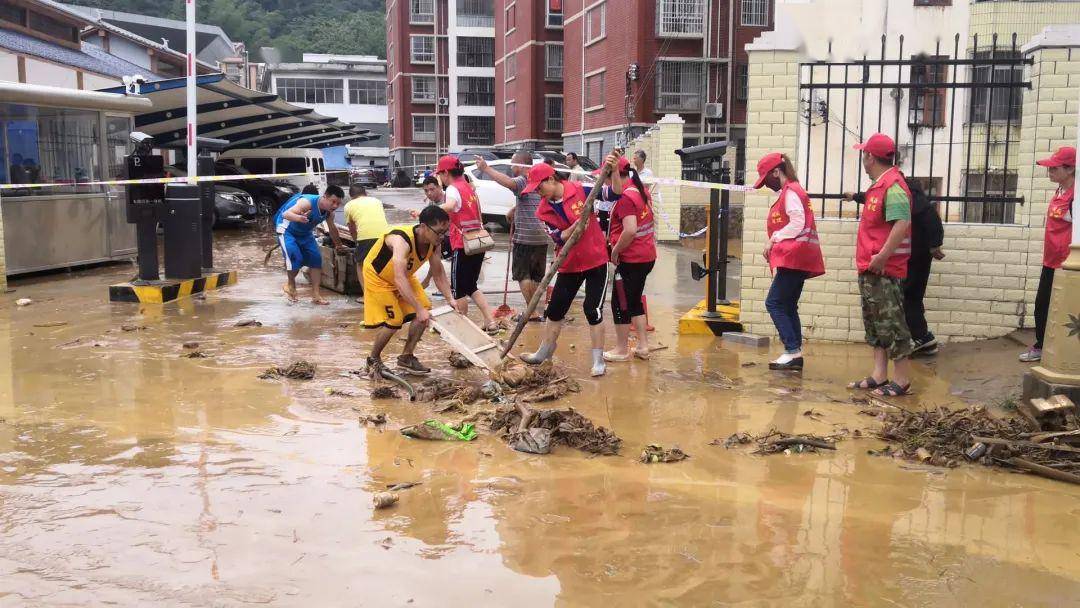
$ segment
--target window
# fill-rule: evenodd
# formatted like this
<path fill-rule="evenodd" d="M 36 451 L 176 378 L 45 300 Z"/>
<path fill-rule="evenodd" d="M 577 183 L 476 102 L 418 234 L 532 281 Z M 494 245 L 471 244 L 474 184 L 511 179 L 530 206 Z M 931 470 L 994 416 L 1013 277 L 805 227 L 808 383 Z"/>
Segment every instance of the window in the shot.
<path fill-rule="evenodd" d="M 437 165 L 438 155 L 433 153 L 424 153 L 414 152 L 412 156 L 412 163 L 418 168 L 428 168 L 432 169 Z"/>
<path fill-rule="evenodd" d="M 369 80 L 349 80 L 349 103 L 353 104 L 376 105 L 386 105 L 386 83 L 381 81 Z"/>
<path fill-rule="evenodd" d="M 748 65 L 742 64 L 737 66 L 736 71 L 736 87 L 735 91 L 736 99 L 744 101 L 748 99 L 749 80 L 748 73 Z"/>
<path fill-rule="evenodd" d="M 276 173 L 307 173 L 307 158 L 291 158 L 285 157 L 276 159 Z"/>
<path fill-rule="evenodd" d="M 242 168 L 252 174 L 259 175 L 271 174 L 274 173 L 273 162 L 273 158 L 242 158 L 240 162 Z"/>
<path fill-rule="evenodd" d="M 71 43 L 78 43 L 80 39 L 79 36 L 79 28 L 49 16 L 31 11 L 29 15 L 29 25 L 30 29 L 60 40 Z"/>
<path fill-rule="evenodd" d="M 991 171 L 986 175 L 989 188 L 984 189 L 984 171 L 975 170 L 966 174 L 966 196 L 1003 196 L 1012 197 L 1016 196 L 1017 175 L 1014 171 L 1005 174 L 1001 171 Z M 1015 204 L 1000 202 L 978 202 L 968 201 L 963 204 L 963 222 L 975 223 L 1010 224 L 1015 222 Z"/>
<path fill-rule="evenodd" d="M 504 79 L 508 81 L 516 77 L 516 53 L 509 53 L 504 59 Z"/>
<path fill-rule="evenodd" d="M 918 7 L 921 6 L 952 6 L 952 0 L 914 0 L 914 6 Z"/>
<path fill-rule="evenodd" d="M 741 0 L 741 25 L 745 26 L 766 27 L 769 25 L 769 0 Z"/>
<path fill-rule="evenodd" d="M 458 124 L 458 139 L 460 144 L 465 145 L 494 145 L 494 116 L 460 116 Z"/>
<path fill-rule="evenodd" d="M 550 132 L 561 133 L 563 128 L 563 97 L 559 96 L 545 96 L 545 131 Z"/>
<path fill-rule="evenodd" d="M 21 26 L 25 26 L 27 14 L 25 8 L 6 2 L 0 5 L 0 20 L 6 21 Z"/>
<path fill-rule="evenodd" d="M 991 122 L 1005 122 L 1010 120 L 1017 125 L 1021 119 L 1023 91 L 1016 88 L 998 86 L 994 88 L 972 88 L 971 113 L 970 121 L 974 123 L 987 121 L 988 105 Z M 973 70 L 972 83 L 999 84 L 1012 82 L 1017 83 L 1023 81 L 1023 65 L 976 65 Z M 998 50 L 992 55 L 996 60 L 1020 58 L 1020 52 Z M 974 59 L 988 61 L 992 58 L 991 51 L 974 52 Z"/>
<path fill-rule="evenodd" d="M 691 62 L 659 61 L 656 79 L 656 104 L 657 110 L 666 111 L 687 111 L 700 112 L 703 106 L 704 64 Z"/>
<path fill-rule="evenodd" d="M 546 26 L 550 28 L 561 28 L 563 25 L 563 9 L 562 4 L 563 0 L 547 0 L 546 21 Z"/>
<path fill-rule="evenodd" d="M 505 8 L 504 17 L 505 15 L 505 31 L 507 35 L 516 28 L 516 4 L 511 4 Z"/>
<path fill-rule="evenodd" d="M 433 64 L 435 59 L 435 37 L 430 35 L 426 36 L 421 35 L 419 36 L 410 36 L 410 61 L 413 63 L 420 63 Z"/>
<path fill-rule="evenodd" d="M 910 69 L 910 79 L 912 84 L 917 86 L 911 89 L 909 104 L 909 126 L 941 127 L 945 124 L 946 88 L 937 87 L 924 88 L 917 85 L 936 84 L 945 83 L 947 76 L 947 68 L 946 64 L 922 63 L 913 63 Z M 931 60 L 947 60 L 948 56 L 933 56 L 924 58 Z M 913 57 L 917 62 L 921 57 Z"/>
<path fill-rule="evenodd" d="M 704 31 L 704 0 L 657 0 L 657 31 L 659 37 L 701 37 Z"/>
<path fill-rule="evenodd" d="M 599 140 L 595 141 L 586 142 L 585 153 L 586 157 L 597 163 L 603 161 L 603 140 Z"/>
<path fill-rule="evenodd" d="M 585 104 L 586 110 L 600 108 L 604 107 L 605 78 L 606 72 L 600 72 L 586 77 L 585 84 Z"/>
<path fill-rule="evenodd" d="M 457 37 L 457 67 L 494 67 L 494 39 L 483 37 Z"/>
<path fill-rule="evenodd" d="M 434 0 L 409 0 L 410 6 L 410 15 L 409 22 L 412 24 L 434 24 Z"/>
<path fill-rule="evenodd" d="M 586 31 L 585 36 L 585 44 L 589 44 L 603 38 L 606 34 L 606 4 L 602 4 L 586 12 L 585 18 L 586 20 L 585 27 Z"/>
<path fill-rule="evenodd" d="M 435 103 L 437 95 L 436 92 L 436 81 L 435 77 L 418 76 L 411 76 L 412 89 L 411 100 L 417 103 Z"/>
<path fill-rule="evenodd" d="M 458 0 L 457 5 L 457 25 L 460 27 L 479 27 L 490 28 L 494 27 L 494 4 L 493 0 Z"/>
<path fill-rule="evenodd" d="M 338 79 L 291 78 L 278 78 L 277 83 L 277 92 L 287 102 L 312 104 L 321 103 L 344 103 L 344 90 L 343 81 Z"/>
<path fill-rule="evenodd" d="M 563 78 L 564 56 L 564 47 L 560 44 L 554 44 L 548 43 L 545 47 L 545 79 L 550 80 L 561 81 Z"/>
<path fill-rule="evenodd" d="M 8 184 L 53 183 L 73 184 L 101 179 L 99 112 L 39 107 L 31 107 L 13 104 L 0 104 L 0 127 L 3 131 L 0 140 L 0 182 Z M 20 189 L 4 190 L 4 197 L 98 191 L 96 187 L 71 185 L 43 190 Z"/>
<path fill-rule="evenodd" d="M 505 104 L 504 122 L 507 129 L 516 126 L 516 101 L 510 101 Z"/>
<path fill-rule="evenodd" d="M 458 105 L 483 106 L 495 106 L 494 78 L 486 77 L 458 77 Z"/>
<path fill-rule="evenodd" d="M 413 127 L 412 140 L 418 142 L 434 142 L 436 133 L 436 118 L 433 116 L 419 116 L 415 115 L 412 117 Z"/>

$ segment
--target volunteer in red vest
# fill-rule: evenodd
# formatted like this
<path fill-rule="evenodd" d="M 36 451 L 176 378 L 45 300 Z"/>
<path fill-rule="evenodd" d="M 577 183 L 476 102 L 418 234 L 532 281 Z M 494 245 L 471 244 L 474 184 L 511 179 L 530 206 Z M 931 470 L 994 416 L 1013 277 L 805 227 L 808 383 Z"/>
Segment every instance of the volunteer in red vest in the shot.
<path fill-rule="evenodd" d="M 903 309 L 903 280 L 906 276 L 911 252 L 911 193 L 902 174 L 894 164 L 895 144 L 887 135 L 876 133 L 854 148 L 862 151 L 862 165 L 872 182 L 866 192 L 857 235 L 856 258 L 866 340 L 873 348 L 874 367 L 870 376 L 850 384 L 848 388 L 873 389 L 877 396 L 897 396 L 910 394 L 912 340 Z M 888 379 L 889 360 L 893 361 L 894 378 Z"/>
<path fill-rule="evenodd" d="M 602 376 L 606 370 L 603 354 L 604 332 L 602 325 L 603 301 L 606 289 L 608 252 L 605 239 L 596 216 L 592 215 L 588 220 L 584 232 L 559 268 L 557 278 L 547 307 L 544 337 L 538 351 L 520 356 L 528 364 L 539 364 L 553 356 L 564 319 L 581 285 L 585 285 L 584 314 L 590 326 L 592 369 L 591 376 Z M 585 207 L 586 195 L 581 184 L 561 179 L 550 164 L 540 163 L 529 169 L 527 184 L 521 194 L 537 191 L 542 198 L 536 214 L 545 225 L 548 234 L 554 242 L 557 256 Z"/>
<path fill-rule="evenodd" d="M 451 217 L 450 244 L 452 250 L 451 265 L 451 282 L 456 308 L 463 314 L 467 314 L 469 297 L 477 305 L 483 318 L 483 328 L 489 332 L 498 328 L 493 320 L 493 312 L 478 284 L 485 256 L 484 252 L 467 256 L 464 250 L 464 234 L 484 229 L 478 196 L 464 176 L 464 168 L 458 157 L 444 156 L 437 161 L 436 176 L 445 191 L 444 202 L 440 205 Z"/>
<path fill-rule="evenodd" d="M 1074 191 L 1076 148 L 1067 146 L 1060 148 L 1050 157 L 1037 161 L 1037 164 L 1047 168 L 1048 179 L 1057 185 L 1057 189 L 1048 206 L 1044 240 L 1043 265 L 1034 306 L 1035 332 L 1035 343 L 1029 350 L 1021 354 L 1019 358 L 1024 362 L 1039 362 L 1041 358 L 1055 272 L 1068 257 L 1071 243 L 1073 218 L 1071 209 Z"/>
<path fill-rule="evenodd" d="M 766 226 L 768 240 L 763 254 L 773 273 L 773 279 L 765 304 L 785 349 L 783 354 L 768 365 L 771 370 L 802 371 L 804 364 L 802 349 L 802 328 L 798 310 L 799 300 L 806 280 L 824 274 L 825 269 L 814 217 L 808 196 L 798 181 L 794 166 L 788 157 L 780 153 L 771 153 L 764 156 L 757 164 L 758 178 L 754 188 L 767 187 L 780 194 L 769 210 Z"/>
<path fill-rule="evenodd" d="M 654 226 L 654 217 L 651 198 L 637 171 L 619 150 L 608 156 L 606 161 L 610 168 L 610 191 L 617 196 L 609 212 L 609 233 L 610 261 L 616 266 L 612 289 L 611 304 L 617 339 L 616 349 L 604 353 L 604 360 L 611 362 L 629 361 L 633 356 L 647 361 L 650 352 L 643 296 L 646 280 L 653 268 L 657 257 Z M 632 354 L 629 348 L 629 337 L 632 325 L 639 339 Z"/>

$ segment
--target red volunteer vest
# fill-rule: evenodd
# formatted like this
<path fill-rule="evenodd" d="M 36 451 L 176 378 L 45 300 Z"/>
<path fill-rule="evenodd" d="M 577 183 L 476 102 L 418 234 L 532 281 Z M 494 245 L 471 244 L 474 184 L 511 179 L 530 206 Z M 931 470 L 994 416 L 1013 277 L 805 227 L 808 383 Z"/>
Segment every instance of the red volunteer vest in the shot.
<path fill-rule="evenodd" d="M 483 226 L 478 198 L 470 184 L 463 178 L 456 178 L 452 184 L 457 190 L 461 196 L 461 207 L 459 211 L 449 213 L 451 222 L 450 239 L 452 249 L 458 250 L 464 248 L 463 232 L 469 232 L 482 229 Z"/>
<path fill-rule="evenodd" d="M 1071 215 L 1071 207 L 1074 194 L 1074 187 L 1064 192 L 1059 188 L 1050 202 L 1048 208 L 1045 231 L 1043 265 L 1055 269 L 1060 268 L 1069 254 L 1072 234 L 1072 221 L 1076 221 Z"/>
<path fill-rule="evenodd" d="M 594 214 L 589 219 L 582 237 L 572 249 L 558 271 L 564 273 L 582 272 L 607 263 L 608 253 L 605 237 Z M 586 197 L 579 184 L 564 180 L 564 194 L 562 209 L 567 217 L 556 211 L 546 198 L 541 201 L 536 214 L 541 221 L 561 231 L 565 231 L 577 220 L 584 209 Z M 557 245 L 555 255 L 559 255 L 562 247 Z"/>
<path fill-rule="evenodd" d="M 623 233 L 623 219 L 632 214 L 637 216 L 637 229 L 635 237 L 619 256 L 620 261 L 631 263 L 644 263 L 656 260 L 657 254 L 655 241 L 654 218 L 650 204 L 644 200 L 641 192 L 634 186 L 629 186 L 624 191 L 613 207 L 610 218 L 609 239 L 610 244 L 613 248 Z"/>
<path fill-rule="evenodd" d="M 903 176 L 896 167 L 891 167 L 866 191 L 857 238 L 856 260 L 857 268 L 860 273 L 866 272 L 873 256 L 883 249 L 893 226 L 885 220 L 885 197 L 887 192 L 894 184 L 898 184 L 908 197 L 910 207 L 912 196 Z M 902 279 L 907 277 L 907 269 L 911 251 L 911 230 L 909 225 L 906 236 L 886 263 L 885 274 L 890 277 Z"/>
<path fill-rule="evenodd" d="M 770 238 L 777 231 L 788 225 L 790 221 L 785 204 L 786 193 L 790 190 L 797 195 L 803 207 L 805 222 L 803 230 L 793 238 L 781 240 L 772 246 L 769 257 L 769 262 L 772 269 L 783 268 L 808 272 L 811 278 L 823 275 L 825 271 L 824 263 L 815 221 L 808 195 L 798 182 L 788 182 L 781 190 L 777 200 L 770 209 L 766 224 L 767 233 Z"/>

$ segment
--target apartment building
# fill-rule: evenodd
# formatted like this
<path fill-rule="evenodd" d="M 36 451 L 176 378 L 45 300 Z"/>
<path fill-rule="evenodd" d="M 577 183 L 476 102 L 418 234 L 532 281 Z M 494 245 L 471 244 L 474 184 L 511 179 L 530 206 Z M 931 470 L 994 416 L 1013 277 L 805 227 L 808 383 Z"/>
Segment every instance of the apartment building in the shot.
<path fill-rule="evenodd" d="M 564 131 L 562 135 L 563 149 L 583 153 L 594 160 L 651 127 L 663 114 L 679 114 L 686 122 L 685 146 L 721 140 L 733 141 L 739 151 L 745 131 L 745 112 L 747 93 L 747 72 L 744 45 L 773 26 L 773 0 L 564 0 L 561 4 L 564 19 L 563 96 Z"/>
<path fill-rule="evenodd" d="M 494 0 L 497 4 L 495 49 L 497 58 L 495 70 L 496 90 L 496 143 L 502 148 L 561 149 L 564 117 L 563 81 L 564 77 L 563 0 Z"/>
<path fill-rule="evenodd" d="M 440 154 L 467 149 L 490 148 L 496 143 L 495 11 L 495 0 L 389 0 L 387 4 L 387 53 L 390 154 L 395 165 L 406 169 L 432 167 Z"/>

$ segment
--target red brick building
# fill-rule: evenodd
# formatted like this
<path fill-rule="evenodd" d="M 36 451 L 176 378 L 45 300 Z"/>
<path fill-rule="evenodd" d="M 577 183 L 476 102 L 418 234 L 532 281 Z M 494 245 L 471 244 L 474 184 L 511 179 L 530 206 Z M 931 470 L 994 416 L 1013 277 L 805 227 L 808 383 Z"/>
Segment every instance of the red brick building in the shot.
<path fill-rule="evenodd" d="M 496 4 L 496 60 L 495 78 L 497 83 L 495 116 L 496 142 L 501 148 L 562 149 L 564 118 L 563 83 L 563 0 L 493 0 Z"/>
<path fill-rule="evenodd" d="M 564 0 L 563 150 L 583 153 L 596 161 L 612 148 L 650 128 L 664 113 L 680 114 L 686 122 L 685 146 L 725 139 L 738 145 L 745 138 L 746 60 L 744 46 L 773 25 L 773 0 Z"/>

